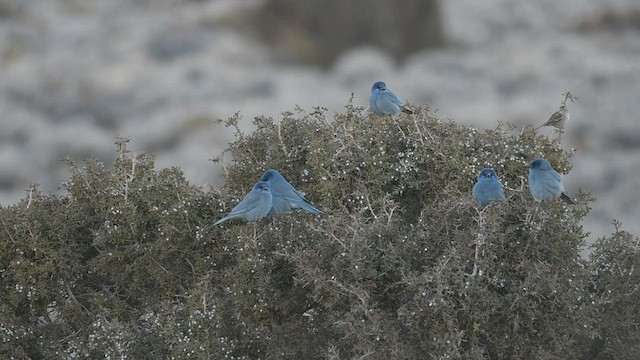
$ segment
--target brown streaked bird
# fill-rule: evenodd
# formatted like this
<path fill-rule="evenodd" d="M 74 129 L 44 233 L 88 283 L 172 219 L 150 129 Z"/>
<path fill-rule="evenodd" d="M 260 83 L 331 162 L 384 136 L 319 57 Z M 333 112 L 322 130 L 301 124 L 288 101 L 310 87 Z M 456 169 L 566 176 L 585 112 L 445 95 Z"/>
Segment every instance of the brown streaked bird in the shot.
<path fill-rule="evenodd" d="M 559 110 L 553 113 L 550 117 L 544 124 L 540 126 L 535 129 L 536 130 L 544 126 L 551 126 L 561 130 L 563 130 L 565 125 L 570 120 L 570 114 L 568 110 L 564 104 L 560 106 Z"/>

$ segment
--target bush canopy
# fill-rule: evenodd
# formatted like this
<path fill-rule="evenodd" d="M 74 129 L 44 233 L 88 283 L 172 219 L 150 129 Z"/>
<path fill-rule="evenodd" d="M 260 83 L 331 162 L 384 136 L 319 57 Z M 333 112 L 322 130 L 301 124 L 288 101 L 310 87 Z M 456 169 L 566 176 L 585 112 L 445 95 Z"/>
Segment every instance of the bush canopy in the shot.
<path fill-rule="evenodd" d="M 504 123 L 491 130 L 479 130 L 436 117 L 428 108 L 396 118 L 375 117 L 349 104 L 343 112 L 331 117 L 321 108 L 284 113 L 281 119 L 256 118 L 253 133 L 240 132 L 237 115 L 223 123 L 238 130 L 227 150 L 234 162 L 225 166 L 226 187 L 205 189 L 190 184 L 179 168 L 155 169 L 153 155 L 129 151 L 126 139 L 118 138 L 116 162 L 109 168 L 95 158 L 78 165 L 69 160 L 71 175 L 63 195 L 44 195 L 34 185 L 19 203 L 0 208 L 0 355 L 14 359 L 124 358 L 149 359 L 636 359 L 640 349 L 640 310 L 638 304 L 640 253 L 637 238 L 625 232 L 615 222 L 614 233 L 593 243 L 589 257 L 581 256 L 587 235 L 581 224 L 593 200 L 589 193 L 575 194 L 580 205 L 568 206 L 560 201 L 534 202 L 526 185 L 527 165 L 533 158 L 546 157 L 561 174 L 570 171 L 570 154 L 529 127 L 519 131 Z M 316 216 L 300 211 L 251 223 L 235 220 L 216 226 L 211 225 L 237 204 L 268 168 L 276 168 L 323 213 Z M 492 166 L 505 186 L 507 202 L 495 202 L 482 210 L 472 201 L 471 190 L 480 170 Z"/>

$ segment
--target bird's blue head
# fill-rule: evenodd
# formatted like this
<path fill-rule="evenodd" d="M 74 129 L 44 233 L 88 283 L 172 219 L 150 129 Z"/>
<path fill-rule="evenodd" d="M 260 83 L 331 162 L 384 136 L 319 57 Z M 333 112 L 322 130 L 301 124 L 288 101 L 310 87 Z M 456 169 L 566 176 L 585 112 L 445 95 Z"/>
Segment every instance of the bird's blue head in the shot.
<path fill-rule="evenodd" d="M 374 83 L 371 89 L 371 92 L 383 92 L 387 90 L 387 87 L 385 83 L 381 81 L 377 81 L 379 82 Z"/>
<path fill-rule="evenodd" d="M 268 182 L 273 180 L 277 178 L 282 176 L 277 170 L 273 169 L 268 169 L 262 176 L 260 180 L 264 182 Z"/>
<path fill-rule="evenodd" d="M 543 159 L 536 159 L 531 163 L 530 168 L 530 169 L 535 170 L 548 170 L 552 169 L 550 164 L 547 160 Z"/>
<path fill-rule="evenodd" d="M 269 191 L 269 185 L 267 182 L 263 181 L 259 181 L 254 185 L 254 189 L 260 190 L 262 192 Z"/>
<path fill-rule="evenodd" d="M 494 170 L 489 168 L 484 168 L 480 173 L 477 180 L 482 181 L 496 180 L 498 179 L 497 175 Z"/>

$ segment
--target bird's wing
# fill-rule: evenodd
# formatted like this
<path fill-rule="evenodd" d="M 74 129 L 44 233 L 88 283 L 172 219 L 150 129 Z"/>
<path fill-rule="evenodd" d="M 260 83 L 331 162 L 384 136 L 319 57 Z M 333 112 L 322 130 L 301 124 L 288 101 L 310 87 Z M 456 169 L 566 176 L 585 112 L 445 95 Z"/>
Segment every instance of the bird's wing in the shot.
<path fill-rule="evenodd" d="M 474 185 L 472 193 L 473 193 L 473 197 L 477 204 L 478 203 L 482 203 L 483 193 L 483 187 L 480 182 L 476 182 L 476 184 Z"/>
<path fill-rule="evenodd" d="M 546 171 L 540 173 L 541 176 L 540 179 L 543 184 L 545 189 L 554 196 L 559 196 L 563 191 L 564 193 L 564 188 L 559 174 L 554 170 Z"/>
<path fill-rule="evenodd" d="M 561 175 L 556 171 L 552 169 L 549 172 L 550 176 L 556 181 L 561 183 Z"/>
<path fill-rule="evenodd" d="M 397 97 L 393 92 L 389 92 L 389 98 L 390 102 L 398 106 L 402 112 L 409 114 L 413 114 L 413 111 L 409 108 L 400 100 Z"/>
<path fill-rule="evenodd" d="M 283 178 L 276 178 L 271 185 L 271 190 L 273 197 L 273 206 L 272 213 L 276 214 L 288 212 L 293 208 L 301 208 L 314 214 L 319 214 L 321 211 L 311 206 L 305 198 L 305 193 L 296 189 L 288 182 Z"/>
<path fill-rule="evenodd" d="M 304 195 L 304 193 L 300 192 L 293 187 L 287 180 L 282 177 L 272 179 L 270 184 L 270 188 L 271 192 L 274 197 L 285 198 L 302 198 Z"/>
<path fill-rule="evenodd" d="M 555 111 L 545 123 L 535 128 L 536 130 L 542 127 L 547 126 L 552 126 L 557 127 L 555 126 L 562 122 L 562 113 L 559 111 Z"/>
<path fill-rule="evenodd" d="M 379 113 L 385 114 L 389 114 L 394 115 L 398 113 L 402 104 L 395 96 L 392 92 L 386 92 L 384 93 L 380 93 L 376 101 L 376 107 Z"/>
<path fill-rule="evenodd" d="M 273 195 L 281 200 L 284 200 L 289 202 L 297 207 L 305 207 L 304 205 L 309 203 L 305 197 L 305 193 L 302 192 L 292 187 L 287 191 L 283 191 Z"/>
<path fill-rule="evenodd" d="M 270 192 L 264 192 L 255 188 L 247 194 L 244 199 L 233 208 L 230 213 L 215 223 L 213 224 L 216 225 L 222 222 L 236 218 L 243 218 L 247 220 L 256 220 L 266 216 L 270 212 L 272 203 L 272 196 Z"/>
<path fill-rule="evenodd" d="M 563 116 L 561 112 L 557 111 L 555 112 L 554 112 L 543 126 L 552 126 L 561 122 L 563 118 Z"/>
<path fill-rule="evenodd" d="M 380 112 L 377 106 L 378 97 L 378 93 L 372 93 L 370 96 L 370 107 L 371 111 L 377 114 Z"/>
<path fill-rule="evenodd" d="M 492 188 L 493 186 L 493 191 L 496 197 L 502 200 L 506 199 L 505 198 L 504 190 L 503 186 L 500 181 L 496 180 L 491 183 L 493 183 Z"/>
<path fill-rule="evenodd" d="M 393 92 L 389 91 L 383 94 L 388 98 L 389 102 L 390 101 L 396 105 L 400 107 L 404 107 L 404 103 L 398 99 L 396 95 Z"/>

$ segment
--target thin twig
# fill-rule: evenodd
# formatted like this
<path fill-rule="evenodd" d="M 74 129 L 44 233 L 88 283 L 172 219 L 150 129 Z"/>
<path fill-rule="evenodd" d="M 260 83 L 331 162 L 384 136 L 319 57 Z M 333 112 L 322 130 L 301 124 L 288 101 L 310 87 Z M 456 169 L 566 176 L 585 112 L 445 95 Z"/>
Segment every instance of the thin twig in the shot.
<path fill-rule="evenodd" d="M 0 219 L 2 222 L 3 227 L 5 230 L 5 231 L 10 239 L 12 243 L 16 243 L 15 239 L 14 239 L 9 231 L 8 227 L 7 227 L 5 222 L 4 217 L 0 217 Z"/>
<path fill-rule="evenodd" d="M 194 266 L 188 258 L 185 258 L 186 262 L 188 263 L 192 270 L 192 272 L 195 276 L 196 273 L 195 268 Z"/>
<path fill-rule="evenodd" d="M 33 201 L 33 196 L 34 186 L 32 185 L 30 185 L 29 192 L 28 202 L 26 206 L 26 209 L 29 209 Z"/>
<path fill-rule="evenodd" d="M 281 123 L 278 123 L 277 128 L 278 135 L 279 141 L 283 151 L 284 155 L 288 157 L 288 153 L 285 145 L 283 141 L 283 139 L 281 131 Z"/>
<path fill-rule="evenodd" d="M 424 137 L 419 127 L 416 116 L 413 116 L 413 119 L 416 130 L 419 136 L 418 138 L 421 144 L 424 145 L 424 141 L 423 139 Z"/>
<path fill-rule="evenodd" d="M 368 208 L 375 219 L 379 219 L 378 218 L 374 211 L 369 198 L 369 194 L 367 189 L 366 186 L 363 185 L 363 190 L 365 199 L 367 203 Z"/>

